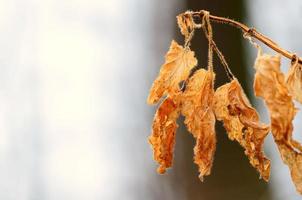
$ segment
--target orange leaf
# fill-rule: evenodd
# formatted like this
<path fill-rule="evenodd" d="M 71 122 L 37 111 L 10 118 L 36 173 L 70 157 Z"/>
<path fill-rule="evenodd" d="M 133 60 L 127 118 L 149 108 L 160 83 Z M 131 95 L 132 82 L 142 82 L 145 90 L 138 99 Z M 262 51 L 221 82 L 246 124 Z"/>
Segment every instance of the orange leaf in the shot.
<path fill-rule="evenodd" d="M 176 43 L 175 41 L 172 41 L 170 48 L 165 58 L 166 58 L 165 62 L 162 67 L 157 78 L 154 82 L 151 89 L 147 102 L 150 104 L 154 104 L 158 102 L 161 97 L 169 94 L 172 98 L 177 95 L 180 91 L 179 83 L 187 79 L 189 75 L 192 68 L 197 65 L 197 60 L 194 56 L 194 52 L 189 49 L 188 47 L 184 48 Z"/>
<path fill-rule="evenodd" d="M 153 122 L 151 135 L 149 138 L 149 142 L 152 146 L 154 151 L 154 159 L 158 162 L 160 166 L 158 168 L 158 173 L 165 173 L 166 169 L 167 168 L 171 167 L 173 158 L 173 152 L 175 141 L 175 136 L 176 130 L 178 126 L 176 122 L 177 118 L 178 118 L 180 109 L 178 107 L 178 103 L 169 97 L 167 97 L 161 104 L 156 112 Z"/>
<path fill-rule="evenodd" d="M 216 118 L 221 121 L 222 121 L 230 139 L 238 141 L 241 146 L 245 149 L 245 153 L 248 157 L 252 166 L 256 168 L 259 172 L 261 176 L 264 180 L 268 181 L 270 173 L 270 161 L 264 156 L 263 149 L 263 142 L 269 131 L 269 127 L 260 123 L 258 113 L 250 104 L 239 82 L 235 78 L 235 80 L 220 87 L 216 90 L 214 98 L 214 107 Z"/>
<path fill-rule="evenodd" d="M 288 89 L 293 98 L 299 102 L 302 103 L 302 65 L 297 63 L 296 63 L 292 65 L 288 74 L 286 82 L 287 84 Z"/>
<path fill-rule="evenodd" d="M 194 30 L 194 23 L 192 15 L 190 14 L 183 13 L 183 14 L 178 15 L 177 18 L 177 22 L 179 27 L 182 34 L 183 36 L 184 34 L 185 38 L 189 38 L 190 33 Z"/>
<path fill-rule="evenodd" d="M 182 96 L 182 106 L 181 111 L 185 118 L 185 123 L 188 129 L 193 135 L 196 139 L 196 144 L 194 148 L 194 162 L 199 166 L 200 178 L 202 181 L 203 176 L 210 174 L 216 148 L 215 121 L 215 117 L 212 109 L 213 101 L 213 97 L 214 93 L 213 86 L 214 73 L 203 69 L 200 69 L 194 73 L 194 74 L 189 80 L 186 86 L 186 88 Z"/>
<path fill-rule="evenodd" d="M 292 138 L 293 125 L 292 124 L 296 111 L 292 98 L 287 88 L 284 76 L 280 70 L 280 56 L 262 55 L 259 53 L 255 63 L 256 74 L 255 75 L 254 90 L 256 95 L 263 98 L 268 108 L 270 113 L 272 133 L 275 141 L 277 145 L 283 161 L 289 168 L 291 172 L 291 176 L 298 192 L 302 193 L 302 156 L 300 152 L 302 149 L 300 144 Z"/>

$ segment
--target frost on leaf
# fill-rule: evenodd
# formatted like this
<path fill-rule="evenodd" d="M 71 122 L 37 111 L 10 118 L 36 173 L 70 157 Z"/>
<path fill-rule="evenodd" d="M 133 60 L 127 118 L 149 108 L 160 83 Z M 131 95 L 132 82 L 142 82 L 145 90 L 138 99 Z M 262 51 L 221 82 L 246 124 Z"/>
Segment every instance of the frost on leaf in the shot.
<path fill-rule="evenodd" d="M 296 111 L 292 99 L 287 88 L 284 76 L 280 70 L 280 56 L 262 55 L 259 53 L 255 63 L 256 75 L 255 73 L 254 90 L 256 95 L 263 98 L 269 110 L 270 114 L 272 134 L 277 145 L 283 161 L 290 169 L 292 179 L 298 192 L 302 194 L 302 156 L 300 152 L 302 148 L 300 144 L 292 138 L 293 125 L 292 124 Z"/>
<path fill-rule="evenodd" d="M 149 95 L 148 100 L 147 100 L 149 104 L 153 104 L 157 103 L 162 96 L 169 94 L 172 98 L 177 95 L 180 91 L 179 83 L 187 79 L 189 75 L 192 68 L 197 65 L 197 60 L 194 56 L 194 52 L 189 49 L 188 47 L 184 48 L 180 45 L 179 45 L 174 41 L 172 41 L 170 48 L 168 52 L 165 57 L 165 62 L 162 66 L 157 78 L 154 82 L 151 88 Z"/>
<path fill-rule="evenodd" d="M 194 23 L 192 15 L 184 13 L 177 16 L 177 22 L 179 27 L 182 34 L 183 36 L 184 34 L 185 38 L 189 38 L 190 33 L 194 30 Z"/>
<path fill-rule="evenodd" d="M 243 148 L 245 149 L 245 153 L 248 157 L 252 166 L 256 168 L 259 172 L 261 176 L 264 180 L 268 181 L 270 173 L 270 162 L 265 156 L 263 152 L 263 142 L 269 131 L 269 127 L 260 123 L 258 113 L 250 104 L 239 82 L 235 78 L 235 80 L 220 87 L 216 90 L 214 98 L 214 109 L 216 117 L 218 120 L 222 121 L 230 139 L 238 141 Z"/>
<path fill-rule="evenodd" d="M 287 84 L 288 89 L 293 98 L 299 102 L 302 103 L 302 65 L 297 63 L 296 63 L 292 65 L 288 74 L 286 82 Z"/>
<path fill-rule="evenodd" d="M 178 126 L 176 122 L 177 118 L 178 118 L 180 109 L 178 107 L 179 103 L 169 97 L 167 97 L 161 104 L 156 112 L 153 122 L 151 135 L 149 138 L 149 143 L 152 145 L 154 153 L 154 159 L 158 162 L 160 166 L 158 167 L 157 172 L 161 174 L 165 173 L 166 169 L 167 168 L 171 167 L 173 158 L 173 152 L 175 141 L 175 136 L 176 130 Z"/>
<path fill-rule="evenodd" d="M 182 106 L 181 111 L 185 118 L 185 124 L 196 140 L 196 144 L 194 148 L 194 161 L 199 167 L 200 179 L 202 180 L 203 176 L 210 174 L 216 147 L 215 122 L 215 117 L 212 109 L 214 92 L 213 87 L 214 73 L 203 69 L 201 69 L 196 71 L 192 77 L 189 80 L 186 86 L 186 88 L 182 96 Z"/>

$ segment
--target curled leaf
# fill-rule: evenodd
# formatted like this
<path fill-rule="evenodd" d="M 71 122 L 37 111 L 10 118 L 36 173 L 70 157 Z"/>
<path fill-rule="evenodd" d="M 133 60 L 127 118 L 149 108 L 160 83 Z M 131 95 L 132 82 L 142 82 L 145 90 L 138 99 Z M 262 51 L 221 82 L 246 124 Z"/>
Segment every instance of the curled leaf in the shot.
<path fill-rule="evenodd" d="M 194 30 L 194 23 L 192 15 L 188 13 L 183 13 L 177 16 L 177 22 L 179 27 L 182 34 L 183 36 L 184 34 L 185 38 L 189 38 L 190 33 Z"/>
<path fill-rule="evenodd" d="M 290 93 L 293 97 L 296 100 L 301 103 L 302 103 L 302 65 L 297 62 L 292 65 L 288 74 L 286 81 L 287 86 Z"/>
<path fill-rule="evenodd" d="M 172 97 L 177 95 L 180 91 L 179 83 L 187 79 L 189 75 L 192 68 L 197 65 L 197 60 L 194 56 L 194 52 L 189 49 L 188 47 L 184 48 L 180 45 L 178 45 L 173 39 L 169 50 L 165 57 L 165 62 L 162 66 L 159 75 L 152 85 L 147 102 L 150 104 L 154 104 L 158 102 L 161 97 L 168 94 Z"/>
<path fill-rule="evenodd" d="M 238 141 L 241 146 L 245 149 L 245 153 L 248 157 L 252 166 L 256 168 L 259 172 L 261 176 L 264 180 L 268 181 L 270 173 L 270 161 L 264 156 L 263 149 L 263 142 L 269 131 L 269 127 L 260 123 L 258 113 L 250 104 L 239 82 L 235 78 L 233 81 L 222 86 L 217 89 L 214 96 L 214 109 L 216 117 L 218 120 L 222 121 L 230 139 Z"/>
<path fill-rule="evenodd" d="M 175 141 L 175 136 L 176 130 L 178 126 L 176 122 L 180 112 L 179 106 L 178 102 L 174 100 L 169 97 L 167 97 L 161 104 L 156 112 L 153 122 L 151 135 L 149 138 L 149 143 L 152 145 L 154 153 L 154 159 L 158 162 L 160 166 L 158 167 L 157 172 L 161 174 L 165 173 L 166 169 L 167 168 L 171 167 L 173 158 L 173 152 Z"/>
<path fill-rule="evenodd" d="M 212 109 L 213 103 L 213 97 L 214 93 L 213 86 L 214 74 L 212 71 L 208 71 L 201 69 L 196 71 L 192 77 L 189 80 L 186 86 L 186 88 L 182 96 L 182 106 L 181 111 L 185 118 L 185 123 L 188 129 L 192 134 L 196 140 L 196 144 L 194 148 L 194 161 L 199 167 L 200 179 L 202 180 L 203 176 L 210 174 L 216 148 L 215 121 L 215 117 Z"/>
<path fill-rule="evenodd" d="M 263 98 L 269 110 L 270 114 L 272 134 L 277 145 L 283 161 L 290 169 L 292 179 L 298 192 L 302 194 L 302 156 L 300 152 L 302 148 L 300 144 L 292 138 L 293 125 L 292 124 L 296 111 L 292 98 L 287 88 L 284 76 L 280 70 L 280 56 L 275 56 L 258 54 L 255 64 L 256 74 L 255 73 L 254 90 L 256 95 Z"/>

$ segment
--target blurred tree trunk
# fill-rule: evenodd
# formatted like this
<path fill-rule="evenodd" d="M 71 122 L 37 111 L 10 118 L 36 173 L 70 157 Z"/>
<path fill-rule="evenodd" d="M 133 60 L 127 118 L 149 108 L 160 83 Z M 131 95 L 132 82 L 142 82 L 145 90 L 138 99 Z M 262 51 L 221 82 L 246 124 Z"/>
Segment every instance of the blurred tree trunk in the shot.
<path fill-rule="evenodd" d="M 176 152 L 173 168 L 166 177 L 173 186 L 175 192 L 180 190 L 184 191 L 186 199 L 194 200 L 195 199 L 217 200 L 240 199 L 250 200 L 261 199 L 270 199 L 269 194 L 268 185 L 261 179 L 260 181 L 258 172 L 250 165 L 248 160 L 239 144 L 228 139 L 224 129 L 220 122 L 216 122 L 217 148 L 211 176 L 205 177 L 203 184 L 198 178 L 198 171 L 197 167 L 193 162 L 193 149 L 195 142 L 192 136 L 188 133 L 184 127 L 181 119 L 179 122 L 181 125 L 177 133 Z M 213 24 L 214 38 L 220 48 L 224 54 L 234 74 L 240 81 L 244 88 L 246 77 L 243 51 L 241 42 L 242 37 L 242 33 L 230 26 L 219 24 Z M 216 15 L 228 17 L 241 21 L 245 14 L 243 2 L 238 0 L 231 3 L 229 1 L 207 0 L 200 1 L 192 0 L 187 0 L 187 8 L 191 10 L 207 10 Z M 199 62 L 199 66 L 206 67 L 207 61 L 207 43 L 202 31 L 197 31 L 193 40 L 192 48 L 196 53 Z M 216 70 L 216 87 L 221 85 L 228 80 L 223 69 L 215 57 L 214 66 Z M 177 31 L 178 41 L 182 41 L 178 29 Z"/>

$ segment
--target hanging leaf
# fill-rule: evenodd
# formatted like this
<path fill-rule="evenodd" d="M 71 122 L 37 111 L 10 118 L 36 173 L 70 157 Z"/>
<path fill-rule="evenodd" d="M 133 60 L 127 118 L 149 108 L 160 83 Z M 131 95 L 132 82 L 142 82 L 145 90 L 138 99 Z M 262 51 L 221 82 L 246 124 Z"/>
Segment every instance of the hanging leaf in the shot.
<path fill-rule="evenodd" d="M 297 141 L 293 140 L 292 135 L 293 127 L 292 122 L 297 111 L 287 88 L 284 76 L 280 70 L 280 56 L 263 55 L 259 53 L 254 66 L 256 70 L 254 85 L 255 95 L 263 98 L 268 108 L 270 113 L 272 134 L 277 145 L 283 161 L 290 169 L 292 179 L 298 192 L 302 194 L 302 164 L 301 145 Z"/>
<path fill-rule="evenodd" d="M 214 73 L 203 69 L 201 69 L 196 71 L 192 77 L 189 80 L 186 86 L 186 88 L 182 96 L 182 105 L 181 112 L 185 117 L 185 123 L 188 129 L 192 134 L 196 140 L 196 144 L 194 148 L 194 161 L 199 167 L 200 179 L 203 180 L 203 176 L 210 174 L 216 148 L 215 121 L 215 117 L 212 109 L 213 103 L 213 98 L 214 92 L 213 87 Z"/>
<path fill-rule="evenodd" d="M 172 98 L 178 95 L 180 91 L 179 83 L 187 79 L 189 75 L 192 68 L 197 65 L 197 60 L 194 56 L 194 52 L 189 49 L 188 47 L 184 48 L 180 45 L 179 45 L 173 40 L 171 44 L 170 48 L 165 58 L 165 62 L 162 67 L 157 78 L 154 82 L 151 88 L 147 102 L 150 104 L 154 104 L 158 102 L 161 97 L 169 94 Z"/>
<path fill-rule="evenodd" d="M 172 164 L 176 130 L 178 126 L 176 121 L 180 113 L 185 116 L 185 125 L 196 140 L 196 144 L 194 148 L 194 162 L 199 166 L 199 176 L 201 180 L 211 172 L 216 147 L 215 118 L 223 122 L 229 138 L 238 142 L 243 147 L 252 166 L 257 169 L 263 179 L 268 181 L 270 174 L 270 162 L 264 154 L 263 149 L 264 140 L 270 129 L 280 152 L 283 162 L 289 167 L 292 179 L 298 192 L 302 194 L 302 145 L 292 137 L 293 127 L 292 122 L 298 109 L 294 107 L 293 98 L 302 104 L 302 66 L 298 61 L 302 60 L 296 55 L 296 63 L 292 64 L 286 80 L 280 70 L 280 56 L 261 55 L 260 46 L 252 40 L 255 38 L 288 58 L 289 53 L 282 49 L 274 42 L 253 28 L 247 29 L 245 25 L 233 20 L 212 15 L 207 10 L 194 11 L 188 11 L 177 16 L 177 22 L 181 32 L 185 39 L 184 46 L 179 45 L 173 40 L 165 57 L 165 62 L 162 66 L 158 76 L 151 87 L 147 102 L 151 104 L 158 103 L 162 98 L 166 97 L 157 110 L 153 122 L 152 131 L 149 141 L 154 151 L 154 159 L 159 163 L 158 172 L 163 174 Z M 213 38 L 211 21 L 226 23 L 242 29 L 244 33 L 244 37 L 260 50 L 254 66 L 256 70 L 254 85 L 254 89 L 256 96 L 263 98 L 269 110 L 271 122 L 270 127 L 260 122 L 258 113 L 250 104 L 240 84 L 231 71 L 223 55 L 218 48 Z M 194 53 L 189 47 L 195 30 L 201 28 L 208 40 L 208 71 L 203 69 L 192 72 L 197 63 Z M 231 82 L 219 87 L 215 93 L 213 87 L 215 75 L 213 71 L 213 49 L 217 54 L 224 67 Z M 194 74 L 189 78 L 190 73 Z"/>
<path fill-rule="evenodd" d="M 184 34 L 185 38 L 189 38 L 190 34 L 194 29 L 194 23 L 192 15 L 187 13 L 183 13 L 179 15 L 175 18 L 177 18 L 177 22 L 179 27 L 182 34 L 183 36 Z"/>
<path fill-rule="evenodd" d="M 179 103 L 168 96 L 161 104 L 156 112 L 153 122 L 151 135 L 149 138 L 149 143 L 152 145 L 154 153 L 154 159 L 158 162 L 160 166 L 158 167 L 157 172 L 161 174 L 165 173 L 166 169 L 167 168 L 171 167 L 173 158 L 173 152 L 175 141 L 175 136 L 176 130 L 178 126 L 176 122 L 180 112 Z"/>
<path fill-rule="evenodd" d="M 235 78 L 233 81 L 222 86 L 217 89 L 215 93 L 214 100 L 214 107 L 216 118 L 221 121 L 222 121 L 230 139 L 238 141 L 241 146 L 245 149 L 245 153 L 248 157 L 252 166 L 256 168 L 259 172 L 261 176 L 264 180 L 268 181 L 270 173 L 270 161 L 264 156 L 263 149 L 263 142 L 269 131 L 269 127 L 260 123 L 258 113 L 250 104 L 239 82 Z"/>
<path fill-rule="evenodd" d="M 302 65 L 297 62 L 297 63 L 292 64 L 292 65 L 288 74 L 286 81 L 287 86 L 290 93 L 293 97 L 296 100 L 301 103 L 302 103 Z"/>

